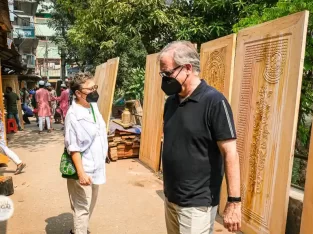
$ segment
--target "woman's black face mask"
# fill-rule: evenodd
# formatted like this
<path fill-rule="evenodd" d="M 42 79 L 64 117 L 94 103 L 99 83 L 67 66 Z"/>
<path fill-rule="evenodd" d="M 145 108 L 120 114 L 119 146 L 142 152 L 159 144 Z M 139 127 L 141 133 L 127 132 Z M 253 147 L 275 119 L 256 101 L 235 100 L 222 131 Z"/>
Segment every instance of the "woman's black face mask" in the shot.
<path fill-rule="evenodd" d="M 87 93 L 86 100 L 88 103 L 97 102 L 99 98 L 99 94 L 98 94 L 97 90 L 96 90 L 92 92 L 88 94 Z"/>

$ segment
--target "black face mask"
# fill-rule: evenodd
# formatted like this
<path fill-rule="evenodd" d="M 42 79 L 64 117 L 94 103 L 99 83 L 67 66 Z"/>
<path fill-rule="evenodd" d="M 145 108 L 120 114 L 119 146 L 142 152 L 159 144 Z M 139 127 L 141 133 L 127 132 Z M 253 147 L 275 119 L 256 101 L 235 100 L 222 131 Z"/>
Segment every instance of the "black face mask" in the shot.
<path fill-rule="evenodd" d="M 169 96 L 172 95 L 180 93 L 182 91 L 182 87 L 186 81 L 189 76 L 190 75 L 187 75 L 185 80 L 184 80 L 183 84 L 179 84 L 181 83 L 177 80 L 177 76 L 180 74 L 181 70 L 182 72 L 183 66 L 178 73 L 175 78 L 168 76 L 166 76 L 166 75 L 162 77 L 162 85 L 161 87 L 165 94 Z"/>
<path fill-rule="evenodd" d="M 172 95 L 180 93 L 182 90 L 182 86 L 176 79 L 176 78 L 165 76 L 162 79 L 162 85 L 161 87 L 165 94 L 169 96 Z"/>
<path fill-rule="evenodd" d="M 86 100 L 88 103 L 97 102 L 99 98 L 99 95 L 96 89 L 95 91 L 94 91 L 90 93 L 86 96 Z"/>

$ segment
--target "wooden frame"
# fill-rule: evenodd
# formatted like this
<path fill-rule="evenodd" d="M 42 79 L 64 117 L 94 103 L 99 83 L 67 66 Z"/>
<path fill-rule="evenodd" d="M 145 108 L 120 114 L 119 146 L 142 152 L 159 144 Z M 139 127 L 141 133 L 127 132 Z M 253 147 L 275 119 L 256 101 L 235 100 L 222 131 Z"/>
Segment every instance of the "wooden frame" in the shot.
<path fill-rule="evenodd" d="M 161 141 L 163 129 L 163 114 L 164 110 L 165 96 L 161 88 L 162 79 L 159 75 L 159 67 L 158 54 L 152 54 L 147 56 L 146 63 L 145 83 L 144 90 L 143 116 L 142 123 L 142 131 L 141 138 L 139 159 L 143 162 L 153 170 L 158 172 L 160 168 L 160 161 Z"/>
<path fill-rule="evenodd" d="M 283 234 L 285 231 L 293 157 L 296 135 L 296 131 L 301 90 L 304 55 L 306 40 L 308 19 L 309 13 L 305 11 L 242 30 L 238 33 L 232 98 L 231 102 L 234 114 L 234 118 L 237 130 L 237 146 L 241 162 L 242 224 L 242 232 L 252 234 Z"/>

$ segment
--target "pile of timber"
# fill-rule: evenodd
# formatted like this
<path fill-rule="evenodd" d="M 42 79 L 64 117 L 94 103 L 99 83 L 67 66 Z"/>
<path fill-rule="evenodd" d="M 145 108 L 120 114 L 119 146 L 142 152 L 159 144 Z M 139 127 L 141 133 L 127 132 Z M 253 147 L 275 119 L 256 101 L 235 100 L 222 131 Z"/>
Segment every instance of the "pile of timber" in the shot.
<path fill-rule="evenodd" d="M 130 158 L 137 157 L 139 156 L 140 140 L 140 136 L 139 134 L 131 133 L 129 132 L 116 130 L 114 135 L 108 136 L 109 148 L 109 156 L 112 161 L 115 161 L 122 158 Z"/>

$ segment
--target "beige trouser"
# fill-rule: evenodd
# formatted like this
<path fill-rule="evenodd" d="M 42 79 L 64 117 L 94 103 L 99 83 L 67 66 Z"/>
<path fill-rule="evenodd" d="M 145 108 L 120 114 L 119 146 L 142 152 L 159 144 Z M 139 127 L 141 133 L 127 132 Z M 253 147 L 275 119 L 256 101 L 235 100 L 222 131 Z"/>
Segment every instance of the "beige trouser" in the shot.
<path fill-rule="evenodd" d="M 73 232 L 76 234 L 87 234 L 89 220 L 91 216 L 95 206 L 98 195 L 99 185 L 94 185 L 84 186 L 80 185 L 79 180 L 68 179 L 67 184 L 69 196 L 74 218 L 74 225 Z"/>
<path fill-rule="evenodd" d="M 168 234 L 213 234 L 214 223 L 217 211 L 217 206 L 211 207 L 181 207 L 177 205 L 170 202 L 165 198 L 165 215 L 167 231 Z"/>

